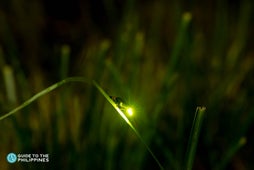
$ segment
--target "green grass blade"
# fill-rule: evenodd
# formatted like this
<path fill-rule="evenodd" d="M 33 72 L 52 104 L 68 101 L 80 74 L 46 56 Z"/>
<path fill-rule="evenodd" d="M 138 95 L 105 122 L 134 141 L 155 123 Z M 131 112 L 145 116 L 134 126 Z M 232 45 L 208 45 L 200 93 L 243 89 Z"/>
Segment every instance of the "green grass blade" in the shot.
<path fill-rule="evenodd" d="M 73 82 L 77 82 L 90 83 L 88 80 L 82 77 L 69 77 L 52 85 L 47 88 L 36 94 L 19 106 L 7 113 L 0 117 L 0 121 L 16 113 L 36 100 L 44 95 L 45 95 L 59 87 L 67 83 Z M 111 99 L 103 89 L 94 81 L 93 80 L 93 84 L 101 93 L 116 110 L 125 121 L 128 124 L 138 137 L 145 146 L 154 159 L 162 170 L 164 169 L 157 158 L 153 153 L 149 147 L 145 142 L 143 138 L 142 138 L 140 134 L 132 124 L 126 116 L 121 110 L 122 109 L 118 108 L 116 104 Z"/>
<path fill-rule="evenodd" d="M 108 101 L 116 110 L 119 114 L 125 121 L 130 127 L 134 132 L 140 140 L 145 146 L 146 148 L 154 159 L 159 166 L 161 170 L 165 169 L 163 167 L 157 158 L 151 150 L 150 147 L 149 147 L 141 136 L 139 132 L 137 130 L 129 120 L 127 116 L 122 112 L 114 102 L 100 86 L 94 81 L 93 82 L 94 85 Z"/>
<path fill-rule="evenodd" d="M 189 170 L 191 170 L 192 169 L 197 147 L 199 135 L 201 128 L 202 123 L 204 118 L 204 114 L 206 109 L 205 107 L 197 107 L 191 131 L 188 143 L 188 146 L 186 154 L 186 161 L 184 169 Z"/>
<path fill-rule="evenodd" d="M 236 152 L 246 144 L 246 139 L 245 137 L 241 137 L 238 141 L 233 143 L 233 144 L 228 150 L 222 157 L 222 160 L 220 164 L 217 164 L 219 165 L 215 168 L 213 169 L 218 170 L 225 169 L 227 165 L 232 159 Z"/>
<path fill-rule="evenodd" d="M 71 51 L 69 46 L 67 45 L 63 45 L 61 49 L 61 58 L 60 73 L 60 78 L 63 79 L 67 78 L 69 69 L 69 66 L 68 66 L 70 62 L 70 55 Z"/>
<path fill-rule="evenodd" d="M 26 101 L 19 106 L 7 113 L 0 117 L 0 121 L 10 116 L 19 111 L 33 102 L 42 96 L 45 95 L 50 92 L 63 85 L 67 83 L 74 82 L 83 82 L 88 83 L 90 82 L 86 79 L 82 77 L 69 77 L 71 78 L 67 78 L 52 85 L 47 88 L 36 94 Z"/>

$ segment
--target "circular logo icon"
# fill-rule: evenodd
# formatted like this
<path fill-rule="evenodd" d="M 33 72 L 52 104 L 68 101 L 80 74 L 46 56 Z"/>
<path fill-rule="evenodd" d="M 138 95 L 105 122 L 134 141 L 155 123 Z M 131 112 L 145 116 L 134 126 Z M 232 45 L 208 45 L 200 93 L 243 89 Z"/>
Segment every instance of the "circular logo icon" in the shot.
<path fill-rule="evenodd" d="M 17 161 L 17 157 L 15 153 L 9 153 L 6 158 L 9 163 L 15 163 Z"/>

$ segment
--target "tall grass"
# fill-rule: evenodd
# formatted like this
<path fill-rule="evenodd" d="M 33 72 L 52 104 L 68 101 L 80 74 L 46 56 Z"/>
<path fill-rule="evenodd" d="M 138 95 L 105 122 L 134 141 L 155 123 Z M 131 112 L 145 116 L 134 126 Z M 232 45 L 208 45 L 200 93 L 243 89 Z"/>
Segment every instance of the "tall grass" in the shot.
<path fill-rule="evenodd" d="M 140 4 L 136 1 L 129 1 L 124 7 L 123 16 L 110 35 L 104 35 L 95 31 L 91 33 L 92 37 L 79 49 L 71 43 L 57 44 L 52 48 L 40 38 L 39 11 L 33 17 L 24 11 L 20 11 L 18 7 L 26 6 L 31 10 L 40 9 L 39 4 L 34 8 L 22 1 L 14 3 L 13 11 L 18 10 L 10 18 L 8 11 L 0 12 L 1 37 L 0 64 L 1 71 L 0 96 L 0 147 L 0 169 L 134 169 L 179 169 L 183 167 L 187 169 L 252 169 L 254 165 L 251 159 L 253 137 L 252 133 L 254 116 L 253 101 L 253 53 L 250 47 L 252 3 L 246 0 L 232 7 L 226 1 L 210 2 L 199 4 L 191 4 L 159 1 Z M 46 164 L 20 163 L 10 164 L 4 159 L 9 152 L 22 153 L 50 153 L 50 162 Z M 124 121 L 116 112 L 114 104 L 105 94 L 120 97 L 135 108 L 134 116 Z M 38 57 L 32 61 L 24 60 L 28 54 L 32 56 L 50 56 L 47 62 L 53 65 L 53 69 L 43 68 Z M 197 106 L 206 106 L 205 120 L 200 121 L 194 113 Z M 13 29 L 12 20 L 22 17 L 31 24 L 17 24 L 17 29 Z M 27 48 L 30 43 L 40 42 L 32 45 L 39 48 Z M 100 88 L 93 86 L 91 80 L 96 81 Z M 105 2 L 108 8 L 114 8 L 113 4 Z M 76 30 L 70 35 L 83 35 Z M 197 122 L 204 122 L 201 127 L 195 126 Z M 39 30 L 27 33 L 30 28 Z M 83 78 L 66 78 L 71 76 L 78 76 Z M 60 83 L 51 86 L 55 81 Z M 68 83 L 74 81 L 83 83 Z M 26 45 L 19 45 L 20 41 Z"/>

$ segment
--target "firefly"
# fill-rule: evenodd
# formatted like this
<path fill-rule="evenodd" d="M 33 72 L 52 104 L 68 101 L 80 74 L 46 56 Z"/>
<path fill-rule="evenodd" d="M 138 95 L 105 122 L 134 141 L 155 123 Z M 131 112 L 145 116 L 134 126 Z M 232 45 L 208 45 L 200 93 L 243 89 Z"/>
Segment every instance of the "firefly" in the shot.
<path fill-rule="evenodd" d="M 133 116 L 133 109 L 125 103 L 123 99 L 119 97 L 114 96 L 110 96 L 111 100 L 112 99 L 119 109 L 125 113 L 126 113 L 130 116 Z"/>

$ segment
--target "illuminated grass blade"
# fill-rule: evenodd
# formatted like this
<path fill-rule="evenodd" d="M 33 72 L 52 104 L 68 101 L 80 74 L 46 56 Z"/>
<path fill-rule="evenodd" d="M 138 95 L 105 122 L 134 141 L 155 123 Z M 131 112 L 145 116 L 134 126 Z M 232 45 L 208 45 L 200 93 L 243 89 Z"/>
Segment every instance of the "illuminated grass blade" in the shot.
<path fill-rule="evenodd" d="M 196 150 L 198 142 L 199 135 L 201 128 L 202 123 L 204 118 L 204 114 L 206 109 L 205 107 L 197 107 L 191 131 L 190 136 L 188 143 L 188 146 L 186 154 L 186 161 L 184 169 L 189 170 L 191 170 L 193 165 L 194 160 L 196 152 Z"/>
<path fill-rule="evenodd" d="M 36 94 L 19 106 L 7 113 L 0 117 L 0 121 L 14 114 L 30 104 L 36 100 L 44 95 L 67 83 L 74 82 L 81 82 L 90 84 L 90 81 L 82 77 L 69 77 L 52 85 L 47 88 Z M 157 163 L 162 170 L 164 169 L 163 167 L 158 160 L 149 147 L 145 142 L 139 133 L 126 116 L 121 110 L 99 85 L 94 81 L 93 80 L 93 84 L 102 94 L 117 111 L 120 115 L 126 122 L 128 124 L 138 137 L 145 146 Z"/>
<path fill-rule="evenodd" d="M 19 111 L 33 102 L 42 96 L 45 95 L 50 92 L 63 85 L 67 83 L 74 82 L 83 82 L 88 83 L 90 84 L 88 80 L 82 77 L 69 77 L 71 78 L 67 78 L 52 85 L 47 88 L 36 94 L 19 106 L 7 113 L 0 117 L 0 121 L 10 116 Z"/>
<path fill-rule="evenodd" d="M 94 81 L 93 82 L 93 83 L 96 87 L 101 93 L 108 101 L 116 110 L 119 114 L 131 128 L 135 133 L 137 136 L 145 146 L 146 148 L 152 156 L 156 162 L 159 166 L 161 170 L 165 169 L 163 167 L 157 158 L 146 143 L 143 139 L 140 134 L 137 130 L 132 124 L 123 112 L 118 107 L 112 99 L 111 101 L 111 99 L 105 91 Z"/>

